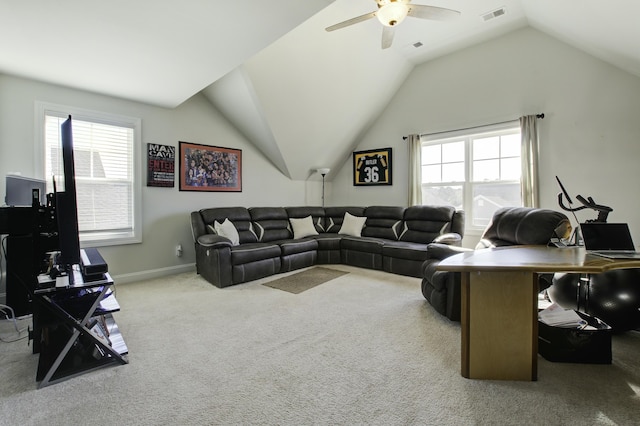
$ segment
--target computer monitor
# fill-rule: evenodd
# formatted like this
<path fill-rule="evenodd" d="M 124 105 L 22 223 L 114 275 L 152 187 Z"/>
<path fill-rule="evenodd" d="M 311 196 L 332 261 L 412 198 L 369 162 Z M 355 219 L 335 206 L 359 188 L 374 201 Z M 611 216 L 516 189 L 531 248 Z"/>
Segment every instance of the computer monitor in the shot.
<path fill-rule="evenodd" d="M 33 206 L 34 196 L 34 191 L 37 191 L 37 200 L 40 205 L 46 205 L 46 182 L 40 179 L 36 179 L 19 175 L 6 175 L 6 185 L 5 204 L 12 207 Z"/>

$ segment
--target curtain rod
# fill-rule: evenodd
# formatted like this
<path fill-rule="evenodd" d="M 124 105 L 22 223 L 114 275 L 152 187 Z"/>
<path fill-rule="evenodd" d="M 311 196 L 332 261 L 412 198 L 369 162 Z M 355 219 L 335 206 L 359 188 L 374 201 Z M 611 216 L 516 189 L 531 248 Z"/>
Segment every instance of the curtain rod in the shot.
<path fill-rule="evenodd" d="M 480 126 L 477 126 L 445 131 L 430 133 L 421 134 L 418 136 L 430 136 L 435 135 L 452 132 L 459 131 L 469 130 L 474 129 L 478 127 L 489 126 L 498 125 L 508 123 L 515 120 L 508 120 L 510 121 L 505 121 L 488 124 Z M 544 113 L 539 113 L 541 114 L 536 114 L 536 117 L 540 119 L 544 119 L 545 115 Z M 405 140 L 409 137 L 403 135 L 403 140 Z"/>

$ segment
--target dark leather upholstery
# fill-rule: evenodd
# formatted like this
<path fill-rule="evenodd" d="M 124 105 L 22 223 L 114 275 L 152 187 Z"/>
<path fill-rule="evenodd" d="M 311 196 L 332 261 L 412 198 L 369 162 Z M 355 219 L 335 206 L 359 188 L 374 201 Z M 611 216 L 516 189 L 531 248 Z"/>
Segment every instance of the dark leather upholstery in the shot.
<path fill-rule="evenodd" d="M 398 239 L 402 223 L 405 208 L 399 207 L 375 206 L 365 208 L 364 216 L 366 216 L 366 225 L 362 231 L 362 236 L 367 237 L 380 238 L 393 241 Z"/>
<path fill-rule="evenodd" d="M 386 240 L 380 238 L 343 236 L 341 243 L 341 263 L 349 265 L 372 269 L 382 270 L 382 250 Z"/>
<path fill-rule="evenodd" d="M 403 218 L 403 228 L 399 239 L 402 241 L 417 242 L 432 241 L 441 236 L 450 233 L 454 233 L 458 235 L 462 235 L 464 231 L 460 229 L 459 222 L 454 222 L 456 209 L 450 206 L 414 206 L 406 208 Z"/>
<path fill-rule="evenodd" d="M 314 239 L 307 237 L 307 238 L 295 240 L 292 239 L 278 242 L 281 248 L 281 272 L 285 272 L 306 267 L 311 266 L 317 263 L 318 242 Z"/>
<path fill-rule="evenodd" d="M 563 214 L 552 210 L 519 207 L 517 208 L 504 208 L 497 211 L 494 215 L 491 222 L 485 230 L 477 248 L 497 247 L 515 245 L 546 245 L 552 237 L 557 236 L 556 233 L 566 232 L 566 228 L 570 228 L 567 217 Z"/>
<path fill-rule="evenodd" d="M 287 212 L 284 208 L 270 207 L 252 207 L 249 211 L 259 241 L 266 242 L 289 239 L 293 237 L 290 227 Z"/>
<path fill-rule="evenodd" d="M 289 271 L 317 264 L 341 263 L 417 277 L 423 276 L 421 266 L 426 254 L 427 243 L 434 241 L 442 241 L 449 244 L 460 244 L 464 228 L 464 213 L 451 208 L 428 207 L 408 208 L 388 206 L 356 207 L 254 207 L 249 209 L 242 207 L 228 207 L 204 209 L 191 214 L 191 222 L 196 250 L 196 271 L 219 288 L 265 277 L 276 273 Z M 361 237 L 339 234 L 346 211 L 354 216 L 367 217 Z M 295 240 L 289 218 L 303 218 L 312 217 L 312 222 L 318 234 Z M 229 240 L 215 233 L 214 221 L 222 222 L 228 218 L 237 229 L 240 237 L 240 245 L 233 246 Z M 400 239 L 404 231 L 404 241 Z"/>
<path fill-rule="evenodd" d="M 228 218 L 234 225 L 238 232 L 241 244 L 256 242 L 259 241 L 253 227 L 252 219 L 247 209 L 240 207 L 224 207 L 222 208 L 212 208 L 200 210 L 200 214 L 204 223 L 204 224 L 213 226 L 214 221 L 221 223 Z M 207 233 L 212 233 L 212 229 L 207 229 Z"/>
<path fill-rule="evenodd" d="M 281 250 L 280 246 L 276 244 L 258 243 L 251 243 L 247 244 L 242 244 L 232 248 L 231 255 L 232 264 L 237 265 L 278 257 L 281 255 Z"/>
<path fill-rule="evenodd" d="M 341 246 L 342 236 L 336 233 L 321 233 L 313 238 L 318 242 L 317 264 L 337 264 L 341 263 Z"/>
<path fill-rule="evenodd" d="M 508 207 L 497 210 L 484 232 L 475 250 L 510 245 L 546 245 L 554 235 L 564 236 L 568 234 L 571 228 L 568 218 L 562 213 L 546 209 L 519 207 Z M 455 321 L 460 321 L 460 273 L 452 272 L 438 271 L 437 266 L 441 260 L 451 256 L 471 249 L 438 243 L 428 244 L 427 257 L 422 266 L 422 292 L 426 300 L 440 313 Z M 550 278 L 546 276 L 541 278 L 543 283 L 547 283 Z"/>
<path fill-rule="evenodd" d="M 385 244 L 382 255 L 384 271 L 405 275 L 423 277 L 422 264 L 427 258 L 427 245 L 432 242 L 439 242 L 443 244 L 460 246 L 464 232 L 464 212 L 458 211 L 452 206 L 413 206 L 405 209 L 397 241 Z"/>
<path fill-rule="evenodd" d="M 255 227 L 261 242 L 272 242 L 280 248 L 280 270 L 275 272 L 286 272 L 297 269 L 314 265 L 316 263 L 318 243 L 313 239 L 294 240 L 287 209 L 276 207 L 254 207 L 249 209 Z M 306 213 L 298 210 L 297 213 Z"/>

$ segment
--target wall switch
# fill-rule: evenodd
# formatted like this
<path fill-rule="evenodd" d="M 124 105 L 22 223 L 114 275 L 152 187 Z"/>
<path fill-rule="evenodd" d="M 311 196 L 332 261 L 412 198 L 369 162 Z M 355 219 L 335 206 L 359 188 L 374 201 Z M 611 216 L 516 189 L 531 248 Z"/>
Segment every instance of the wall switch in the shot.
<path fill-rule="evenodd" d="M 182 255 L 183 250 L 181 245 L 179 244 L 177 244 L 175 252 L 177 257 L 181 257 Z"/>

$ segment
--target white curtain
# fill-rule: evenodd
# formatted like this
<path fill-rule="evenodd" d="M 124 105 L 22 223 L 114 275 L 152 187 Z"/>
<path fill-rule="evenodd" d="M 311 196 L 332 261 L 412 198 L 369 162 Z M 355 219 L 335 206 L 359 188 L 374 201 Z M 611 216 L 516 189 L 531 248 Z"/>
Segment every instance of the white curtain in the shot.
<path fill-rule="evenodd" d="M 409 181 L 408 190 L 408 206 L 421 205 L 422 203 L 422 189 L 421 184 L 422 180 L 421 175 L 421 145 L 420 136 L 416 134 L 411 134 L 407 136 L 409 165 L 408 166 L 408 177 Z"/>
<path fill-rule="evenodd" d="M 522 172 L 522 195 L 524 206 L 529 207 L 539 207 L 538 180 L 538 130 L 537 121 L 538 119 L 536 115 L 523 116 L 519 119 L 521 130 L 521 150 Z"/>

